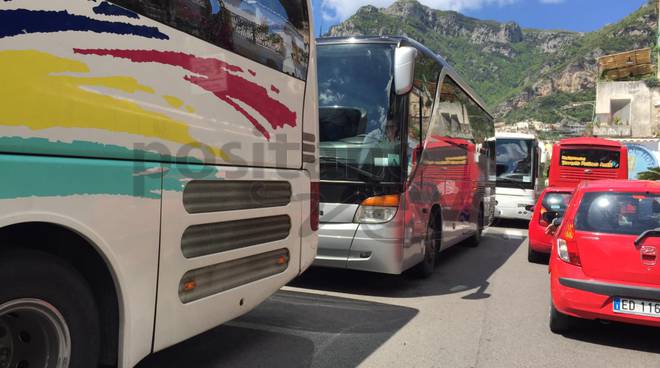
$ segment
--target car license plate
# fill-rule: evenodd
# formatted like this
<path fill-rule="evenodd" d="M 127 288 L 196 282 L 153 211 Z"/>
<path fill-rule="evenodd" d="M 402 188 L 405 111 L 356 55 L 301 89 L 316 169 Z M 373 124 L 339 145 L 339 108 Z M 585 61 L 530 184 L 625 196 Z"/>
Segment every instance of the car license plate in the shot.
<path fill-rule="evenodd" d="M 660 318 L 660 302 L 651 301 L 645 300 L 631 299 L 625 298 L 614 298 L 613 303 L 613 311 L 616 313 L 640 315 L 653 317 Z"/>

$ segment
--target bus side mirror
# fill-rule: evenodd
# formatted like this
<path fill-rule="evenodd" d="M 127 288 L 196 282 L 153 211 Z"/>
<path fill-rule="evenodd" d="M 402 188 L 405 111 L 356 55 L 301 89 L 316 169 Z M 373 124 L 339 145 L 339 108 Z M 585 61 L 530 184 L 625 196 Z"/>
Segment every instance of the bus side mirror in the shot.
<path fill-rule="evenodd" d="M 404 95 L 412 90 L 414 79 L 415 60 L 417 55 L 417 51 L 414 47 L 403 46 L 397 48 L 395 51 L 394 84 L 395 90 L 397 95 Z"/>

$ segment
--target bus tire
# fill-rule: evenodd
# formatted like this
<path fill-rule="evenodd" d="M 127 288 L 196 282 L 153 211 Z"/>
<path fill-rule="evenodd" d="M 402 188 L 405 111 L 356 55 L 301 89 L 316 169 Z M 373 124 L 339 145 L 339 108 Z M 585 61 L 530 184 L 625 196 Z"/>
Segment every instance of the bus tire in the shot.
<path fill-rule="evenodd" d="M 43 252 L 28 250 L 12 250 L 0 254 L 0 280 L 6 280 L 0 291 L 0 350 L 7 353 L 0 356 L 5 362 L 0 361 L 0 366 L 8 362 L 7 367 L 59 367 L 82 368 L 96 367 L 99 361 L 100 341 L 100 329 L 98 312 L 93 295 L 84 278 L 70 265 L 61 259 Z"/>
<path fill-rule="evenodd" d="M 423 260 L 414 267 L 412 271 L 413 276 L 420 278 L 429 278 L 433 273 L 436 263 L 439 251 L 440 238 L 438 235 L 439 232 L 437 219 L 434 213 L 430 217 L 427 226 L 426 234 L 424 240 L 425 251 Z"/>
<path fill-rule="evenodd" d="M 477 221 L 477 229 L 476 233 L 469 238 L 463 243 L 466 247 L 475 248 L 479 246 L 481 241 L 484 227 L 484 215 L 483 206 L 480 206 Z"/>

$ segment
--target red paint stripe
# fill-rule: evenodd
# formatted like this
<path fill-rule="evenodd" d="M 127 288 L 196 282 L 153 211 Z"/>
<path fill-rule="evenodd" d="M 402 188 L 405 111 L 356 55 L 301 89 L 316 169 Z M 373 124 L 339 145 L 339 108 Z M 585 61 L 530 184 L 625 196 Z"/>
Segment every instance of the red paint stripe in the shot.
<path fill-rule="evenodd" d="M 263 116 L 273 129 L 282 128 L 287 125 L 293 127 L 297 126 L 297 113 L 278 101 L 269 96 L 266 88 L 235 74 L 245 72 L 242 68 L 216 59 L 208 58 L 202 58 L 178 52 L 150 50 L 116 50 L 94 49 L 74 49 L 75 53 L 86 55 L 111 56 L 130 60 L 139 63 L 153 62 L 173 66 L 177 66 L 196 74 L 196 76 L 185 76 L 186 80 L 212 93 L 219 99 L 226 103 L 247 118 L 263 136 L 270 140 L 270 134 L 266 128 L 258 122 L 257 118 L 247 111 L 236 102 L 238 101 L 250 107 Z"/>

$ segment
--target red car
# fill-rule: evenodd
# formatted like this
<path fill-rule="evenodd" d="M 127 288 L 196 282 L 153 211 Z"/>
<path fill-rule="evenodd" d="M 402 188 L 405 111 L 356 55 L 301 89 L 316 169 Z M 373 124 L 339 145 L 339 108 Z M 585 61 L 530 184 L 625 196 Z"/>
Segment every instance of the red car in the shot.
<path fill-rule="evenodd" d="M 551 287 L 551 298 L 550 329 L 554 332 L 563 332 L 570 328 L 574 317 L 593 320 L 608 320 L 660 327 L 660 266 L 657 261 L 660 245 L 660 182 L 609 180 L 603 181 L 582 182 L 576 190 L 563 218 L 555 221 L 556 228 L 550 261 Z"/>
<path fill-rule="evenodd" d="M 528 261 L 534 263 L 546 262 L 551 251 L 553 236 L 545 231 L 554 219 L 563 216 L 572 196 L 574 189 L 570 188 L 549 187 L 542 192 L 534 208 L 532 217 L 529 223 L 528 232 L 529 236 L 528 247 Z"/>

